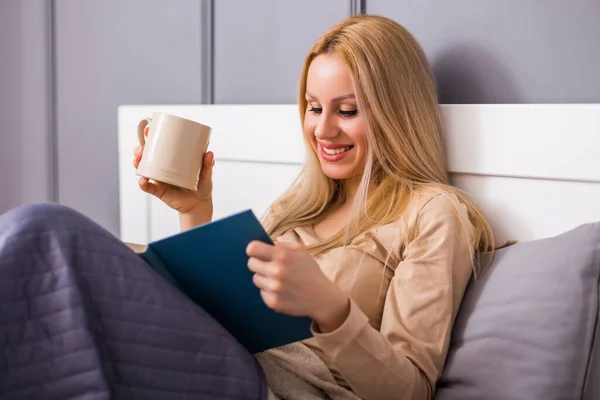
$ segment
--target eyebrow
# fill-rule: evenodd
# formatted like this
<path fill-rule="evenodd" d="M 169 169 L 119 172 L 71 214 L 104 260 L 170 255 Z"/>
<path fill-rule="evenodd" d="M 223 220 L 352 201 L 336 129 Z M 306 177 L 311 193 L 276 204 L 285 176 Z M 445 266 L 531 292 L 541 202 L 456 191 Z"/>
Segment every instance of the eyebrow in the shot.
<path fill-rule="evenodd" d="M 355 94 L 354 93 L 351 93 L 344 95 L 333 98 L 332 101 L 333 102 L 339 101 L 351 98 L 355 98 Z M 319 100 L 316 97 L 308 92 L 306 92 L 306 96 L 307 96 L 315 100 Z"/>

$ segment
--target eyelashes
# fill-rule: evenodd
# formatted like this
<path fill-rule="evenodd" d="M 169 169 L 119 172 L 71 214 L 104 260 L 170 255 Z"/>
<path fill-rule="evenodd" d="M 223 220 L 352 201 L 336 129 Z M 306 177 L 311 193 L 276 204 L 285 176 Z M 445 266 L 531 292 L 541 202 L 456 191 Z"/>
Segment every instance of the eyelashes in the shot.
<path fill-rule="evenodd" d="M 339 113 L 344 116 L 347 117 L 352 117 L 357 115 L 358 111 L 359 110 L 340 110 Z"/>
<path fill-rule="evenodd" d="M 343 117 L 350 118 L 355 116 L 358 114 L 358 110 L 338 110 L 339 114 L 343 116 Z M 322 108 L 318 108 L 316 107 L 310 106 L 309 112 L 319 115 L 322 113 Z"/>

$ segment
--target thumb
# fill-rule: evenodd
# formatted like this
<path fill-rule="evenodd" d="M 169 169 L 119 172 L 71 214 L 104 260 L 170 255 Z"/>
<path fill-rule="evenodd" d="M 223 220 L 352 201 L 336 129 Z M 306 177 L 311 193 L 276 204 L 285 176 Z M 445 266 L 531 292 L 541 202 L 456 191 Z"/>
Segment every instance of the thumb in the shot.
<path fill-rule="evenodd" d="M 289 239 L 279 237 L 274 240 L 275 246 L 278 247 L 293 250 L 299 250 L 303 248 L 303 247 L 300 243 L 292 241 Z"/>
<path fill-rule="evenodd" d="M 213 168 L 215 162 L 214 157 L 214 152 L 208 151 L 204 157 L 202 169 L 201 168 L 199 179 L 203 182 L 211 182 L 212 178 L 212 174 Z"/>

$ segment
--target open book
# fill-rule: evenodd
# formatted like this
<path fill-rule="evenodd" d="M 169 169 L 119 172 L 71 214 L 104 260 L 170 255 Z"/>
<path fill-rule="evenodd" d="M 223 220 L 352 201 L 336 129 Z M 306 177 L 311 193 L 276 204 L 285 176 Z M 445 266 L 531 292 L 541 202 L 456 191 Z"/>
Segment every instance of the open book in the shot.
<path fill-rule="evenodd" d="M 259 290 L 252 282 L 252 273 L 247 266 L 246 246 L 253 240 L 273 243 L 252 211 L 247 210 L 150 243 L 146 246 L 126 243 L 134 250 L 157 272 L 210 314 L 253 354 L 311 337 L 309 318 L 287 316 L 269 309 L 262 300 Z"/>

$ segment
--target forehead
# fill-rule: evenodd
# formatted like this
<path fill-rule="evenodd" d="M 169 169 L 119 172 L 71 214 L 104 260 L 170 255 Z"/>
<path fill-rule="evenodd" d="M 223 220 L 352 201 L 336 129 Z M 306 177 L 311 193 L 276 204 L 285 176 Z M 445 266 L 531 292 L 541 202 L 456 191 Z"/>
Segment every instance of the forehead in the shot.
<path fill-rule="evenodd" d="M 319 97 L 319 92 L 323 95 L 331 95 L 331 97 L 341 94 L 345 94 L 353 92 L 353 84 L 350 72 L 347 66 L 339 57 L 329 54 L 324 54 L 316 57 L 312 62 L 309 68 L 307 76 L 307 91 Z"/>

